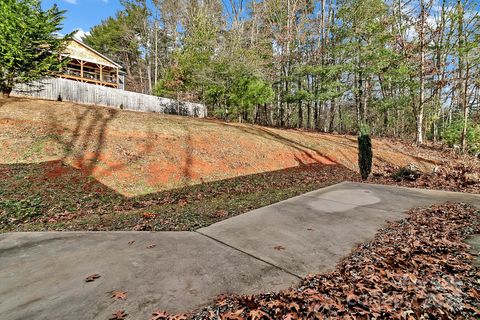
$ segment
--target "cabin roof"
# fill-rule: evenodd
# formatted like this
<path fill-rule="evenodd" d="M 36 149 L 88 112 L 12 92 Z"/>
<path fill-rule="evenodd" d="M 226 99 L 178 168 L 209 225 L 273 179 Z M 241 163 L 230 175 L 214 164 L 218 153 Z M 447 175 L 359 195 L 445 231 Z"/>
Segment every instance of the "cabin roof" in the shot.
<path fill-rule="evenodd" d="M 110 65 L 119 69 L 122 69 L 122 66 L 111 59 L 92 48 L 81 41 L 74 38 L 71 40 L 85 49 L 93 53 L 98 56 L 103 60 L 107 61 Z M 67 52 L 66 54 L 68 56 L 72 58 L 81 59 L 85 61 L 95 63 L 99 63 L 99 61 L 92 61 L 95 59 L 90 59 L 87 57 L 76 55 L 74 54 L 76 53 L 71 53 Z M 67 51 L 68 51 L 68 45 L 67 47 Z M 104 64 L 106 63 L 102 63 L 100 64 Z"/>

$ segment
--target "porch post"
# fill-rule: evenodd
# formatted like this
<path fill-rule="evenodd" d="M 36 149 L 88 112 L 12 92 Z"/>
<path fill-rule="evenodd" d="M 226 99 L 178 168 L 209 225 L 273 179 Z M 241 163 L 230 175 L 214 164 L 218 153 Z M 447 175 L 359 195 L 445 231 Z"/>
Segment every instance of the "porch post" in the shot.
<path fill-rule="evenodd" d="M 84 76 L 84 61 L 82 60 L 80 60 L 80 67 L 81 67 L 80 71 L 80 75 L 83 80 Z"/>

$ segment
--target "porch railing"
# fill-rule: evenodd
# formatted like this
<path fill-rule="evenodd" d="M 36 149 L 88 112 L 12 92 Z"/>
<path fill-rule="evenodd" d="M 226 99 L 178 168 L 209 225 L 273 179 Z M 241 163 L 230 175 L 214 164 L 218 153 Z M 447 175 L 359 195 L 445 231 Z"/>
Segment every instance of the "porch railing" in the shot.
<path fill-rule="evenodd" d="M 82 78 L 87 80 L 91 79 L 92 80 L 101 81 L 109 83 L 117 83 L 117 78 L 118 77 L 107 74 L 102 74 L 102 79 L 100 79 L 100 73 L 85 71 L 83 71 L 83 77 L 80 70 L 71 68 L 68 68 L 64 69 L 63 74 L 76 77 Z"/>

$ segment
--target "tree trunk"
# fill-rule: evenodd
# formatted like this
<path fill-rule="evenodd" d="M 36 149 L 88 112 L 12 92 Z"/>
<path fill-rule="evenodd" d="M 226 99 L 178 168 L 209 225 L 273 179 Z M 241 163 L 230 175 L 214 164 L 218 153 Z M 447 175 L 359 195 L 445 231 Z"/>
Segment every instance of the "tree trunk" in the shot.
<path fill-rule="evenodd" d="M 336 110 L 336 100 L 334 99 L 333 98 L 331 102 L 330 115 L 330 119 L 329 128 L 328 130 L 330 133 L 334 131 L 334 125 Z"/>
<path fill-rule="evenodd" d="M 12 88 L 3 88 L 2 91 L 2 97 L 5 98 L 9 98 L 12 91 Z"/>
<path fill-rule="evenodd" d="M 465 61 L 464 56 L 465 42 L 463 26 L 463 6 L 461 0 L 457 0 L 458 18 L 458 67 L 459 89 L 458 99 L 459 103 L 459 109 L 463 111 L 463 125 L 461 137 L 461 147 L 463 154 L 467 148 L 467 132 L 468 122 L 469 108 L 467 104 L 466 82 L 468 77 L 464 75 L 464 67 Z"/>
<path fill-rule="evenodd" d="M 154 25 L 155 27 L 155 44 L 154 63 L 154 87 L 156 90 L 158 79 L 158 27 L 158 23 L 156 20 Z"/>
<path fill-rule="evenodd" d="M 338 108 L 338 117 L 339 115 L 338 128 L 340 133 L 345 133 L 343 122 L 343 118 L 342 113 L 341 103 L 339 103 Z"/>
<path fill-rule="evenodd" d="M 370 84 L 370 80 L 367 76 L 364 82 L 365 88 L 363 92 L 363 101 L 362 106 L 363 104 L 362 114 L 363 120 L 366 124 L 367 122 L 368 116 L 367 112 L 368 108 L 369 97 L 371 90 L 370 92 L 371 87 Z"/>
<path fill-rule="evenodd" d="M 362 101 L 363 91 L 362 93 L 363 86 L 362 79 L 362 75 L 360 72 L 359 74 L 355 74 L 356 92 L 355 97 L 356 109 L 357 125 L 358 129 L 360 129 L 360 125 L 363 119 L 362 118 Z"/>
<path fill-rule="evenodd" d="M 314 108 L 314 128 L 315 130 L 319 130 L 320 127 L 319 124 L 320 119 L 319 114 L 319 110 L 318 91 L 318 79 L 316 75 L 314 85 L 315 86 L 314 93 L 315 97 Z"/>
<path fill-rule="evenodd" d="M 311 127 L 311 103 L 309 100 L 307 103 L 307 122 L 305 126 L 305 128 L 306 128 L 310 129 Z"/>
<path fill-rule="evenodd" d="M 301 99 L 298 103 L 298 117 L 297 128 L 301 128 L 303 124 L 303 114 L 302 103 Z"/>
<path fill-rule="evenodd" d="M 419 103 L 417 111 L 416 120 L 416 140 L 417 144 L 423 144 L 423 119 L 425 96 L 424 69 L 425 55 L 425 37 L 424 33 L 425 23 L 425 4 L 423 0 L 421 2 L 421 23 L 419 35 L 420 39 L 420 72 L 419 76 L 420 86 Z"/>

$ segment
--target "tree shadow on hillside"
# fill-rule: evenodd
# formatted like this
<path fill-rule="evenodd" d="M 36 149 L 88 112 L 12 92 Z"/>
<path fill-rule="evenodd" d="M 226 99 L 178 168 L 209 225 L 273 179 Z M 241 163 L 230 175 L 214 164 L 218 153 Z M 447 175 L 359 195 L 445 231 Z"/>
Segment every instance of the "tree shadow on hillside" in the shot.
<path fill-rule="evenodd" d="M 53 109 L 47 110 L 49 122 L 48 125 L 49 137 L 59 144 L 63 150 L 61 161 L 66 162 L 70 161 L 86 175 L 92 175 L 99 165 L 103 158 L 104 154 L 108 130 L 111 123 L 120 115 L 121 111 L 117 109 L 91 106 L 82 106 L 82 108 L 73 107 L 72 111 L 74 115 L 74 123 L 69 127 L 63 127 L 62 124 L 65 120 L 60 120 Z M 146 142 L 143 147 L 143 151 L 129 158 L 127 163 L 111 165 L 106 169 L 102 168 L 103 173 L 113 173 L 141 160 L 142 156 L 152 152 L 154 140 L 154 133 L 149 124 L 141 124 L 146 133 Z"/>
<path fill-rule="evenodd" d="M 312 154 L 325 158 L 327 160 L 338 164 L 339 161 L 320 152 L 316 149 L 308 146 L 297 141 L 292 140 L 272 131 L 266 127 L 252 126 L 242 126 L 230 125 L 226 123 L 221 123 L 224 125 L 255 136 L 261 136 L 270 140 L 281 143 L 289 147 L 291 147 L 299 151 L 312 160 L 315 160 Z M 379 151 L 394 152 L 413 159 L 413 161 L 421 162 L 425 162 L 433 165 L 438 164 L 436 161 L 407 153 L 390 145 L 390 150 L 386 149 L 376 149 Z M 337 145 L 341 145 L 351 150 L 356 154 L 358 149 L 356 138 L 348 137 L 345 138 L 353 143 L 353 145 L 339 141 L 333 141 L 331 142 Z M 389 161 L 383 157 L 379 156 L 374 148 L 374 157 L 380 161 L 394 165 Z M 346 158 L 344 159 L 350 159 L 340 150 L 335 151 L 339 153 Z"/>
<path fill-rule="evenodd" d="M 184 130 L 186 134 L 185 141 L 185 162 L 183 165 L 183 177 L 185 180 L 185 185 L 189 185 L 191 182 L 193 178 L 192 172 L 193 162 L 193 150 L 192 135 L 190 130 L 188 126 L 184 126 Z"/>
<path fill-rule="evenodd" d="M 119 110 L 112 108 L 101 108 L 90 106 L 86 106 L 83 108 L 73 108 L 75 119 L 73 130 L 70 130 L 61 126 L 61 123 L 52 108 L 48 110 L 49 128 L 49 136 L 62 146 L 63 150 L 63 155 L 61 161 L 65 161 L 68 158 L 73 158 L 77 166 L 87 175 L 92 174 L 99 160 L 105 145 L 106 133 L 109 123 L 115 119 L 119 115 Z M 69 136 L 62 133 L 66 130 L 71 132 Z"/>
<path fill-rule="evenodd" d="M 315 164 L 305 165 L 274 171 L 241 176 L 233 178 L 187 186 L 134 197 L 127 197 L 106 186 L 91 176 L 87 176 L 83 170 L 75 168 L 59 160 L 40 163 L 0 165 L 0 174 L 5 178 L 0 183 L 0 191 L 3 200 L 10 203 L 15 200 L 28 204 L 31 199 L 35 200 L 38 217 L 47 227 L 51 218 L 57 220 L 81 219 L 85 216 L 98 216 L 114 214 L 121 212 L 132 212 L 138 215 L 137 224 L 139 220 L 143 219 L 141 213 L 159 206 L 165 206 L 166 213 L 179 210 L 186 204 L 198 204 L 198 208 L 203 208 L 206 203 L 218 203 L 218 199 L 222 199 L 220 205 L 225 201 L 225 196 L 234 199 L 238 197 L 248 198 L 255 193 L 260 195 L 264 193 L 270 197 L 275 194 L 284 192 L 288 188 L 304 189 L 306 185 L 311 185 L 321 187 L 325 184 L 339 183 L 346 180 L 355 181 L 357 174 L 341 165 L 329 165 Z M 252 198 L 248 204 L 240 202 L 237 208 L 233 208 L 237 214 L 258 207 L 259 199 Z M 207 219 L 212 219 L 212 223 L 220 220 L 225 217 L 215 215 Z M 0 220 L 2 220 L 2 209 L 0 205 Z M 96 227 L 95 228 L 108 228 L 112 226 Z M 125 229 L 130 229 L 135 225 L 131 225 Z M 309 191 L 316 189 L 310 187 Z"/>
<path fill-rule="evenodd" d="M 316 149 L 306 145 L 299 142 L 285 137 L 277 133 L 273 132 L 267 128 L 256 126 L 234 126 L 224 123 L 221 124 L 229 128 L 233 128 L 247 134 L 256 136 L 260 136 L 269 140 L 279 143 L 283 144 L 283 145 L 294 149 L 298 151 L 307 158 L 314 162 L 320 162 L 326 164 L 338 164 L 337 160 L 334 159 L 322 153 Z M 296 155 L 296 160 L 301 164 L 307 164 Z"/>
<path fill-rule="evenodd" d="M 201 199 L 215 199 L 226 194 L 249 194 L 272 188 L 283 190 L 293 183 L 298 187 L 304 184 L 304 178 L 308 179 L 319 170 L 332 173 L 320 176 L 325 177 L 335 176 L 336 172 L 343 172 L 336 182 L 355 176 L 353 172 L 338 164 L 326 166 L 319 163 L 311 151 L 315 151 L 316 156 L 321 154 L 308 147 L 266 130 L 260 129 L 264 136 L 300 151 L 317 164 L 312 165 L 305 163 L 304 157 L 297 157 L 297 162 L 302 166 L 204 183 L 201 177 L 195 177 L 192 168 L 194 164 L 194 149 L 192 132 L 187 125 L 183 126 L 185 143 L 185 160 L 181 163 L 185 187 L 152 193 L 140 196 L 128 197 L 121 194 L 94 178 L 97 162 L 101 162 L 106 143 L 109 125 L 119 116 L 119 110 L 111 108 L 86 107 L 79 108 L 75 107 L 69 112 L 57 112 L 58 108 L 67 108 L 72 106 L 66 104 L 47 110 L 48 126 L 47 135 L 62 147 L 63 153 L 58 160 L 39 163 L 0 165 L 0 175 L 5 178 L 0 183 L 0 191 L 2 198 L 8 201 L 15 200 L 21 201 L 33 199 L 36 207 L 46 219 L 52 215 L 59 219 L 78 218 L 85 214 L 96 215 L 110 214 L 120 211 L 130 211 L 162 205 L 176 206 L 182 201 L 201 203 Z M 144 149 L 144 154 L 153 152 L 154 132 L 147 124 L 147 138 L 147 144 Z M 117 166 L 109 167 L 111 171 L 119 170 L 132 163 L 125 163 Z M 71 116 L 70 121 L 65 121 L 65 115 Z M 37 198 L 41 199 L 41 203 L 37 204 Z M 0 206 L 0 221 L 2 211 Z"/>

